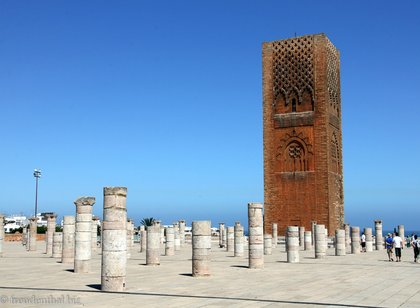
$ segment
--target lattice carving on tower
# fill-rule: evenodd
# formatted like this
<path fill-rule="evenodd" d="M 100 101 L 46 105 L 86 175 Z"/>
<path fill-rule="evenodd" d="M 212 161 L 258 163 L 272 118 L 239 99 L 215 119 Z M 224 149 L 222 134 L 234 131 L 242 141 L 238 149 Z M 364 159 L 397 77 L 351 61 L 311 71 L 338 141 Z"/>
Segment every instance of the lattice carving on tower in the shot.
<path fill-rule="evenodd" d="M 312 96 L 312 100 L 315 101 L 314 90 L 314 71 L 313 54 L 314 44 L 312 36 L 305 36 L 286 40 L 273 42 L 273 88 L 275 101 L 281 94 L 284 98 L 287 106 L 290 102 L 290 98 L 297 94 L 299 103 L 302 103 L 302 97 L 305 91 L 308 91 Z"/>
<path fill-rule="evenodd" d="M 328 92 L 330 104 L 330 109 L 332 109 L 337 116 L 340 114 L 340 90 L 339 67 L 339 55 L 337 50 L 327 38 L 326 50 L 327 48 L 327 82 Z"/>

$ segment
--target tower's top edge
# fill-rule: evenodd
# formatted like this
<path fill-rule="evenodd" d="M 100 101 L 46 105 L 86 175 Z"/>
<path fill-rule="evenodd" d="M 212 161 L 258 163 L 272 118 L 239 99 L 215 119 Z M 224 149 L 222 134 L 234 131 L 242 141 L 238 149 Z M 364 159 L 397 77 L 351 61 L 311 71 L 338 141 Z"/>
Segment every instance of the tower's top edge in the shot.
<path fill-rule="evenodd" d="M 308 38 L 323 37 L 327 38 L 329 40 L 325 33 L 319 33 L 317 34 L 311 34 L 299 36 L 297 36 L 285 39 L 271 41 L 265 42 L 263 43 L 272 43 L 284 41 L 292 41 L 297 39 Z"/>

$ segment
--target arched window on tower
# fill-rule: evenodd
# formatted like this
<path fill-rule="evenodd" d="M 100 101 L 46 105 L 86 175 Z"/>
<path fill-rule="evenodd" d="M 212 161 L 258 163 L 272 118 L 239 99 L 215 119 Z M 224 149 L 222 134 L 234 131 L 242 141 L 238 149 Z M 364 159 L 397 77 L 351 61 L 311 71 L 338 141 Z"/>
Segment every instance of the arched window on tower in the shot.
<path fill-rule="evenodd" d="M 298 142 L 294 141 L 287 146 L 286 151 L 284 154 L 284 171 L 286 172 L 308 171 L 308 164 L 304 147 Z"/>
<path fill-rule="evenodd" d="M 296 112 L 296 100 L 294 97 L 292 100 L 292 112 Z"/>

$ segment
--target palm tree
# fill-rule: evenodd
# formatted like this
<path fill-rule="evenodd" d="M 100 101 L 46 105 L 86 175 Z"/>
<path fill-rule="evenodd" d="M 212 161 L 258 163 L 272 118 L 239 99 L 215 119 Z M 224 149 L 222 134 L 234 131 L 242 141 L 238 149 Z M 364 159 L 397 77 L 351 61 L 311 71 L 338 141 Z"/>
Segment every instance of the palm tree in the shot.
<path fill-rule="evenodd" d="M 152 217 L 148 218 L 144 218 L 140 221 L 141 225 L 143 225 L 147 227 L 148 226 L 152 226 L 154 221 L 156 220 Z"/>

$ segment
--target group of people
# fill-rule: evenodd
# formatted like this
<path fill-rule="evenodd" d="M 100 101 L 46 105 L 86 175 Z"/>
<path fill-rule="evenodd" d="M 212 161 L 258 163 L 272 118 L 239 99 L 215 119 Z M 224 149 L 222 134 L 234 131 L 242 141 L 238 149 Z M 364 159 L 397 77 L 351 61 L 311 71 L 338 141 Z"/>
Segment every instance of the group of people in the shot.
<path fill-rule="evenodd" d="M 404 246 L 404 241 L 399 235 L 397 231 L 392 234 L 388 233 L 385 240 L 385 245 L 388 255 L 389 261 L 394 261 L 394 249 L 395 253 L 396 262 L 401 262 L 401 252 Z M 414 262 L 417 263 L 418 255 L 419 257 L 420 241 L 415 233 L 412 237 L 407 239 L 407 240 L 413 249 L 414 253 Z M 409 247 L 409 245 L 406 246 Z"/>

